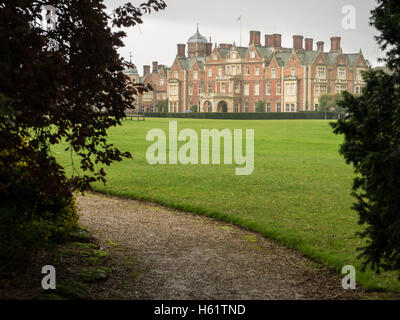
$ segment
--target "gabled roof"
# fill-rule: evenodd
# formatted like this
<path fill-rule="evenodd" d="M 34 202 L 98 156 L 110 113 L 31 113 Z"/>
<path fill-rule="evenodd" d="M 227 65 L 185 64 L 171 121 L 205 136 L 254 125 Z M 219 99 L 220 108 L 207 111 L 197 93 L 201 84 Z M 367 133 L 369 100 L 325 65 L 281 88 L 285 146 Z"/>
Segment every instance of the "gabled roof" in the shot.
<path fill-rule="evenodd" d="M 178 58 L 178 61 L 181 66 L 184 70 L 191 70 L 194 64 L 197 62 L 199 66 L 202 70 L 204 69 L 205 59 L 205 57 L 184 57 L 186 58 L 180 57 L 182 58 Z"/>
<path fill-rule="evenodd" d="M 355 54 L 344 54 L 345 57 L 349 65 L 352 67 L 354 66 L 357 59 L 359 55 L 359 53 Z"/>
<path fill-rule="evenodd" d="M 217 49 L 221 57 L 221 58 L 226 59 L 226 58 L 228 55 L 230 51 L 230 49 L 223 48 L 219 48 Z"/>

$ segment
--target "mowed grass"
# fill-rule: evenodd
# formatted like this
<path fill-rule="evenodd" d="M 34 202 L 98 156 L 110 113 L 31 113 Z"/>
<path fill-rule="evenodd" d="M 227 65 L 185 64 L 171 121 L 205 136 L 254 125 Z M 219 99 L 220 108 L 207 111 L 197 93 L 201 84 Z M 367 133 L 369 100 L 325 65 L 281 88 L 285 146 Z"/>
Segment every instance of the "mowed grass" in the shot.
<path fill-rule="evenodd" d="M 97 183 L 93 186 L 96 191 L 137 199 L 152 201 L 168 206 L 214 217 L 245 227 L 300 250 L 309 256 L 340 272 L 345 265 L 354 265 L 357 270 L 357 283 L 370 290 L 388 290 L 400 293 L 400 284 L 394 273 L 385 273 L 378 275 L 370 271 L 360 272 L 361 263 L 357 258 L 356 248 L 365 243 L 354 235 L 359 229 L 357 213 L 351 210 L 353 200 L 350 194 L 354 174 L 351 166 L 346 165 L 344 159 L 337 153 L 344 137 L 334 135 L 328 121 L 303 120 L 275 121 L 183 120 L 178 120 L 178 131 L 187 128 L 195 129 L 200 135 L 200 129 L 255 129 L 255 172 L 249 176 L 235 176 L 236 165 L 149 165 L 146 160 L 147 149 L 152 143 L 146 141 L 147 131 L 156 128 L 163 129 L 168 135 L 169 119 L 149 119 L 144 122 L 140 121 L 126 121 L 122 127 L 114 128 L 109 132 L 110 141 L 124 151 L 130 151 L 135 159 L 116 163 L 107 168 L 108 178 L 107 187 Z M 55 151 L 69 172 L 71 172 L 71 164 L 70 153 L 64 152 L 64 146 L 58 146 Z"/>

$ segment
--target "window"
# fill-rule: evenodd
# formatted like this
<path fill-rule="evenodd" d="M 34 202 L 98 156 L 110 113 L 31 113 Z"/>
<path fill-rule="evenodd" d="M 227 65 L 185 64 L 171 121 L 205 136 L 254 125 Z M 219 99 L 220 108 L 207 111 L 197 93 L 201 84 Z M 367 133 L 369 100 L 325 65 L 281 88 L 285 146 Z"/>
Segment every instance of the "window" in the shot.
<path fill-rule="evenodd" d="M 249 84 L 246 84 L 244 87 L 244 94 L 245 96 L 249 96 Z"/>
<path fill-rule="evenodd" d="M 196 70 L 193 74 L 193 76 L 194 80 L 198 80 L 198 73 Z"/>
<path fill-rule="evenodd" d="M 213 54 L 213 60 L 218 60 L 218 55 L 217 54 Z"/>
<path fill-rule="evenodd" d="M 290 112 L 290 104 L 286 104 L 286 110 L 284 111 L 289 112 Z"/>
<path fill-rule="evenodd" d="M 272 70 L 272 79 L 276 79 L 277 70 L 274 68 Z"/>
<path fill-rule="evenodd" d="M 201 95 L 202 91 L 201 86 L 200 84 L 198 87 L 198 95 Z"/>
<path fill-rule="evenodd" d="M 317 77 L 320 79 L 325 79 L 326 77 L 326 68 L 324 67 L 318 67 L 317 70 Z"/>
<path fill-rule="evenodd" d="M 281 103 L 277 103 L 277 112 L 282 112 Z"/>
<path fill-rule="evenodd" d="M 174 74 L 174 78 L 178 79 L 179 78 L 179 74 L 178 71 L 175 71 Z"/>
<path fill-rule="evenodd" d="M 219 67 L 218 70 L 218 77 L 222 77 L 222 67 Z"/>
<path fill-rule="evenodd" d="M 315 85 L 314 92 L 314 96 L 317 97 L 321 97 L 319 96 L 323 95 L 327 93 L 327 86 L 323 85 Z"/>
<path fill-rule="evenodd" d="M 360 90 L 361 91 L 359 86 L 356 86 L 355 88 L 355 92 L 356 94 L 360 94 Z"/>
<path fill-rule="evenodd" d="M 291 112 L 295 112 L 295 104 L 291 104 Z"/>
<path fill-rule="evenodd" d="M 260 75 L 260 69 L 257 65 L 255 68 L 255 75 L 258 76 Z"/>
<path fill-rule="evenodd" d="M 319 104 L 315 104 L 315 111 L 319 111 Z"/>
<path fill-rule="evenodd" d="M 193 87 L 191 84 L 189 87 L 189 95 L 193 95 Z"/>
<path fill-rule="evenodd" d="M 254 59 L 256 56 L 255 52 L 253 51 L 251 52 L 250 53 L 250 58 Z"/>
<path fill-rule="evenodd" d="M 232 52 L 231 58 L 234 59 L 238 58 L 237 57 L 237 56 L 236 52 Z"/>
<path fill-rule="evenodd" d="M 246 102 L 245 105 L 245 112 L 248 113 L 249 111 L 249 103 Z"/>
<path fill-rule="evenodd" d="M 282 92 L 281 83 L 277 83 L 276 86 L 276 92 L 277 90 L 276 94 L 278 95 L 281 95 Z"/>
<path fill-rule="evenodd" d="M 294 83 L 286 83 L 285 91 L 285 95 L 291 96 L 295 96 L 296 94 L 296 84 Z"/>
<path fill-rule="evenodd" d="M 224 93 L 226 92 L 226 86 L 223 82 L 221 85 L 221 92 Z"/>
<path fill-rule="evenodd" d="M 212 93 L 212 84 L 208 84 L 208 93 Z"/>
<path fill-rule="evenodd" d="M 235 93 L 240 93 L 240 87 L 239 83 L 236 83 L 235 86 Z"/>
<path fill-rule="evenodd" d="M 336 93 L 341 93 L 345 91 L 347 91 L 347 87 L 342 85 L 343 86 L 337 85 L 336 88 Z"/>
<path fill-rule="evenodd" d="M 291 76 L 294 77 L 296 76 L 296 68 L 291 68 Z"/>
<path fill-rule="evenodd" d="M 238 104 L 234 104 L 234 112 L 237 112 L 235 113 L 239 112 L 239 105 Z"/>
<path fill-rule="evenodd" d="M 178 93 L 178 89 L 177 85 L 170 85 L 170 89 L 169 91 L 171 95 L 177 95 Z"/>
<path fill-rule="evenodd" d="M 342 67 L 341 67 L 339 68 L 338 69 L 338 78 L 341 79 L 346 79 L 346 68 Z"/>
<path fill-rule="evenodd" d="M 269 103 L 267 103 L 266 107 L 267 105 L 267 112 L 271 112 L 271 104 Z"/>
<path fill-rule="evenodd" d="M 161 77 L 159 83 L 160 86 L 164 86 L 165 82 L 164 78 Z"/>
<path fill-rule="evenodd" d="M 208 77 L 211 78 L 212 76 L 212 69 L 210 69 L 212 68 L 208 69 Z"/>
<path fill-rule="evenodd" d="M 254 94 L 255 96 L 259 96 L 260 95 L 259 84 L 255 84 L 254 90 Z"/>
<path fill-rule="evenodd" d="M 363 81 L 362 71 L 365 71 L 362 69 L 357 69 L 357 78 L 359 81 Z"/>
<path fill-rule="evenodd" d="M 272 92 L 271 87 L 271 83 L 269 82 L 267 82 L 266 87 L 266 93 L 267 95 L 271 95 L 271 90 Z"/>
<path fill-rule="evenodd" d="M 245 69 L 245 75 L 248 76 L 250 75 L 250 68 L 247 66 Z"/>
<path fill-rule="evenodd" d="M 232 66 L 232 75 L 235 76 L 236 76 L 237 72 L 236 69 L 237 71 L 236 66 Z"/>

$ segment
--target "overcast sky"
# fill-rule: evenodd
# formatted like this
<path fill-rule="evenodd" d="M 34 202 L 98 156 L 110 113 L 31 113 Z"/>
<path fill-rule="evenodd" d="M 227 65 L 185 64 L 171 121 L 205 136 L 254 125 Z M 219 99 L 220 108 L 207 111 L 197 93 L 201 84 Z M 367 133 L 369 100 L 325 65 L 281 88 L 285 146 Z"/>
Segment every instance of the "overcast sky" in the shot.
<path fill-rule="evenodd" d="M 231 0 L 165 0 L 167 7 L 164 11 L 144 16 L 144 24 L 125 30 L 129 36 L 125 39 L 125 48 L 121 49 L 120 54 L 127 59 L 132 51 L 133 60 L 142 75 L 143 65 L 151 65 L 153 60 L 171 67 L 176 55 L 176 44 L 185 42 L 196 32 L 196 24 L 199 23 L 201 34 L 214 43 L 240 43 L 240 23 L 236 20 L 242 15 L 242 45 L 249 45 L 249 30 L 261 31 L 263 44 L 265 34 L 282 33 L 282 46 L 287 47 L 292 47 L 292 36 L 296 34 L 303 35 L 314 39 L 314 50 L 318 41 L 325 41 L 325 50 L 330 50 L 330 37 L 335 36 L 342 36 L 342 48 L 345 53 L 351 53 L 358 52 L 361 48 L 366 58 L 376 67 L 378 58 L 383 57 L 374 38 L 378 31 L 369 25 L 370 12 L 376 5 L 376 0 Z M 349 5 L 354 6 L 356 15 L 356 29 L 344 29 L 341 22 L 345 16 L 342 12 L 343 7 Z M 104 0 L 107 7 L 111 9 L 125 2 L 124 0 Z M 136 5 L 142 3 L 143 0 L 130 1 Z"/>

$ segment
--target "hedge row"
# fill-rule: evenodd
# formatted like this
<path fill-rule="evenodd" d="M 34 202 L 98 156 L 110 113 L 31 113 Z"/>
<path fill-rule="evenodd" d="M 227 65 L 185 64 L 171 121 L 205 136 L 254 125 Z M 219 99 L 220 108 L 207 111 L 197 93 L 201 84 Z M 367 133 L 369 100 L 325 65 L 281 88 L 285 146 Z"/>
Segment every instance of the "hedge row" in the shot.
<path fill-rule="evenodd" d="M 290 119 L 305 120 L 309 119 L 322 120 L 326 119 L 329 120 L 335 120 L 339 118 L 339 115 L 336 113 L 314 112 L 300 112 L 296 113 L 146 113 L 145 116 L 151 118 L 178 118 L 201 119 L 219 119 L 242 120 L 292 120 Z"/>

